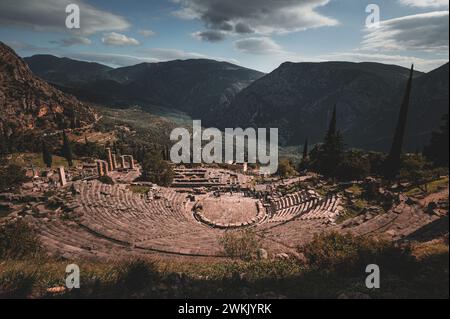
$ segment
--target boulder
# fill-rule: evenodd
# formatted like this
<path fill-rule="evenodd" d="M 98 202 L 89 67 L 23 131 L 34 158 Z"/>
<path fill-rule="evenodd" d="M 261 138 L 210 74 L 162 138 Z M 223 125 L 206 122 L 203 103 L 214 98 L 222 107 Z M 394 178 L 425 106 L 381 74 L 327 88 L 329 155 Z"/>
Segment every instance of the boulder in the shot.
<path fill-rule="evenodd" d="M 262 248 L 258 250 L 258 258 L 264 260 L 268 259 L 268 252 L 264 249 Z"/>
<path fill-rule="evenodd" d="M 280 253 L 274 256 L 276 257 L 274 258 L 279 259 L 283 259 L 281 260 L 285 259 L 289 259 L 289 255 L 285 253 Z"/>

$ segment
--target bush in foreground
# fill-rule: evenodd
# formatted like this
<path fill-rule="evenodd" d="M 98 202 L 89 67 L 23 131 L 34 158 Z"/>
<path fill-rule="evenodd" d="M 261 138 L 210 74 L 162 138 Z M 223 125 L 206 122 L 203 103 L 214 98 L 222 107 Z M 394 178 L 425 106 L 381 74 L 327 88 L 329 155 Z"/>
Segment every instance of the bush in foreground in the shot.
<path fill-rule="evenodd" d="M 27 298 L 30 294 L 36 282 L 34 274 L 27 273 L 20 270 L 13 270 L 1 274 L 0 279 L 0 299 L 13 298 L 15 299 L 20 298 Z"/>
<path fill-rule="evenodd" d="M 332 231 L 332 233 L 319 235 L 315 237 L 313 241 L 299 249 L 305 256 L 308 264 L 312 268 L 349 275 L 361 273 L 370 264 L 376 264 L 383 268 L 399 274 L 406 275 L 411 274 L 415 269 L 414 259 L 411 255 L 409 248 L 397 246 L 391 242 L 364 237 L 359 237 L 349 234 L 340 234 Z"/>
<path fill-rule="evenodd" d="M 113 179 L 110 177 L 106 175 L 102 176 L 97 179 L 102 183 L 108 185 L 113 185 L 115 184 Z"/>
<path fill-rule="evenodd" d="M 35 257 L 41 253 L 41 244 L 35 232 L 28 224 L 21 220 L 17 220 L 19 221 L 6 223 L 5 225 L 0 226 L 0 259 L 19 259 Z"/>
<path fill-rule="evenodd" d="M 117 284 L 122 287 L 123 287 L 128 291 L 140 291 L 148 286 L 158 278 L 158 273 L 156 268 L 155 263 L 150 261 L 141 259 L 133 259 L 118 264 L 114 270 L 118 273 Z"/>

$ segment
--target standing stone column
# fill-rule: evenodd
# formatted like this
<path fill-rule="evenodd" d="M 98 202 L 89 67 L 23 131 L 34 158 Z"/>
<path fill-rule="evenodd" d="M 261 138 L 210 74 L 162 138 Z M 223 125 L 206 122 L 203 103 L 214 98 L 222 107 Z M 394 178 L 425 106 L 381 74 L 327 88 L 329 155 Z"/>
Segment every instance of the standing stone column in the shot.
<path fill-rule="evenodd" d="M 114 170 L 113 165 L 112 157 L 111 148 L 106 148 L 107 158 L 108 169 L 109 171 L 113 171 Z"/>
<path fill-rule="evenodd" d="M 116 170 L 117 168 L 117 161 L 116 154 L 112 154 L 112 162 L 113 170 Z"/>
<path fill-rule="evenodd" d="M 104 175 L 103 169 L 103 165 L 102 165 L 101 161 L 97 161 L 96 164 L 97 164 L 97 168 L 98 176 L 100 177 Z"/>
<path fill-rule="evenodd" d="M 133 169 L 131 170 L 135 169 L 134 163 L 134 159 L 132 155 L 129 155 L 129 157 L 130 169 Z"/>
<path fill-rule="evenodd" d="M 67 184 L 65 172 L 64 167 L 60 166 L 62 167 L 59 167 L 58 171 L 60 184 L 61 186 L 65 186 Z"/>
<path fill-rule="evenodd" d="M 108 175 L 109 173 L 109 166 L 108 162 L 104 161 L 102 161 L 102 166 L 104 174 L 102 175 Z"/>

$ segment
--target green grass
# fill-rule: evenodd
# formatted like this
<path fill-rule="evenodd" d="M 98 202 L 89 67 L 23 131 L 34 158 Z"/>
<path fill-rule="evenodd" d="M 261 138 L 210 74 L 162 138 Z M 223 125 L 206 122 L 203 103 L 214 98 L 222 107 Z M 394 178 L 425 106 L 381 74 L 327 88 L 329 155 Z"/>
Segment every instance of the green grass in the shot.
<path fill-rule="evenodd" d="M 374 298 L 448 298 L 448 246 L 439 245 L 435 248 L 428 247 L 419 259 L 412 258 L 409 251 L 399 247 L 395 248 L 392 244 L 354 237 L 340 235 L 336 237 L 321 237 L 302 249 L 306 257 L 306 263 L 295 259 L 285 260 L 255 260 L 246 262 L 237 260 L 198 261 L 190 259 L 158 260 L 137 260 L 113 261 L 106 263 L 75 260 L 61 260 L 44 257 L 24 260 L 0 260 L 0 298 L 14 297 L 85 298 L 256 298 L 263 296 L 274 298 L 282 296 L 289 298 L 336 298 L 343 293 L 351 297 L 361 293 Z M 80 266 L 82 288 L 59 295 L 49 295 L 46 290 L 52 287 L 65 286 L 65 267 L 72 262 Z M 365 266 L 369 263 L 378 263 L 382 268 L 382 288 L 377 290 L 368 290 L 365 286 Z"/>
<path fill-rule="evenodd" d="M 346 208 L 338 217 L 336 220 L 336 224 L 340 224 L 344 222 L 349 219 L 356 217 L 360 215 L 360 212 L 356 210 L 350 208 Z"/>
<path fill-rule="evenodd" d="M 369 203 L 364 199 L 359 198 L 357 199 L 356 199 L 353 205 L 357 210 L 361 210 L 368 207 L 369 205 Z"/>
<path fill-rule="evenodd" d="M 336 221 L 337 225 L 338 224 L 342 223 L 347 220 L 358 216 L 362 214 L 367 207 L 372 205 L 368 202 L 369 201 L 359 198 L 355 200 L 354 199 L 354 204 L 348 205 L 346 205 L 345 209 L 339 216 Z"/>
<path fill-rule="evenodd" d="M 146 194 L 150 191 L 151 187 L 147 186 L 133 185 L 131 185 L 127 188 L 132 192 L 138 194 Z"/>
<path fill-rule="evenodd" d="M 356 196 L 358 196 L 362 195 L 363 191 L 363 189 L 358 185 L 354 185 L 346 189 L 346 190 L 351 192 L 352 193 Z"/>
<path fill-rule="evenodd" d="M 23 167 L 29 167 L 33 166 L 37 168 L 47 168 L 43 161 L 41 154 L 35 153 L 14 153 L 7 158 L 9 164 L 17 165 Z M 57 168 L 61 166 L 68 168 L 68 164 L 65 158 L 59 156 L 53 155 L 52 168 Z M 78 165 L 80 161 L 74 160 L 74 165 Z"/>
<path fill-rule="evenodd" d="M 427 194 L 430 194 L 438 192 L 440 188 L 444 187 L 448 187 L 449 183 L 449 176 L 427 183 Z M 423 191 L 418 187 L 414 187 L 406 192 L 405 194 L 408 196 L 415 196 L 422 195 Z"/>
<path fill-rule="evenodd" d="M 289 298 L 336 298 L 343 293 L 351 297 L 362 293 L 373 298 L 448 298 L 448 260 L 448 246 L 445 241 L 422 243 L 412 243 L 406 246 L 400 246 L 390 242 L 334 233 L 316 236 L 312 242 L 298 248 L 299 253 L 304 254 L 304 259 L 272 260 L 253 260 L 245 261 L 237 259 L 202 260 L 188 259 L 144 259 L 112 260 L 107 263 L 83 260 L 67 260 L 52 258 L 43 254 L 29 255 L 25 258 L 0 258 L 0 298 L 265 298 L 277 298 L 281 296 Z M 49 288 L 65 286 L 65 269 L 68 264 L 78 264 L 80 271 L 82 288 L 56 295 L 48 292 Z M 365 267 L 373 262 L 381 267 L 383 273 L 382 288 L 375 291 L 365 288 Z M 17 233 L 9 232 L 9 236 L 15 237 Z M 29 237 L 24 237 L 21 242 L 26 243 Z M 7 250 L 18 248 L 11 244 Z"/>

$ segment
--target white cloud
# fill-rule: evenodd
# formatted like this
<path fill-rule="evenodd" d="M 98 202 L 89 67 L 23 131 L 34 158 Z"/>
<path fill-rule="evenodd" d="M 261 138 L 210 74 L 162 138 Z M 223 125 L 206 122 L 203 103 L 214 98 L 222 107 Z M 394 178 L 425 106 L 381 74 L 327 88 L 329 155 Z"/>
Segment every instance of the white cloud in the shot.
<path fill-rule="evenodd" d="M 412 51 L 417 50 L 431 52 L 448 52 L 449 44 L 449 11 L 436 11 L 427 13 L 413 15 L 382 21 L 379 28 L 371 29 L 366 29 L 366 34 L 362 43 L 362 48 L 369 50 L 403 50 Z"/>
<path fill-rule="evenodd" d="M 105 34 L 102 38 L 102 42 L 107 45 L 116 46 L 136 46 L 140 44 L 140 42 L 134 38 L 130 37 L 125 36 L 127 35 L 117 33 L 115 32 Z"/>
<path fill-rule="evenodd" d="M 50 42 L 52 43 L 67 47 L 75 45 L 88 45 L 92 44 L 92 42 L 89 38 L 78 36 L 72 36 L 74 37 L 65 38 L 60 40 L 52 41 Z"/>
<path fill-rule="evenodd" d="M 123 30 L 127 29 L 131 25 L 122 17 L 114 14 L 94 7 L 81 0 L 41 0 L 37 1 L 21 0 L 0 0 L 0 25 L 14 25 L 32 29 L 38 31 L 69 32 L 87 35 L 99 32 Z M 67 16 L 65 9 L 68 4 L 76 4 L 80 6 L 81 22 L 80 29 L 66 29 L 65 22 Z"/>
<path fill-rule="evenodd" d="M 91 62 L 95 62 L 107 65 L 113 67 L 121 67 L 134 65 L 145 62 L 149 63 L 158 62 L 160 60 L 152 58 L 130 55 L 116 54 L 108 53 L 86 52 L 74 52 L 66 55 L 67 57 L 80 60 Z"/>
<path fill-rule="evenodd" d="M 447 0 L 400 0 L 400 3 L 404 5 L 416 7 L 425 8 L 430 8 L 428 7 L 434 8 L 445 7 L 449 8 L 449 1 Z"/>
<path fill-rule="evenodd" d="M 164 62 L 173 60 L 200 59 L 213 59 L 219 61 L 224 61 L 236 64 L 238 64 L 238 61 L 231 59 L 226 59 L 218 57 L 210 57 L 194 52 L 188 52 L 181 50 L 161 48 L 148 48 L 144 49 L 140 49 L 137 53 L 137 55 L 130 54 L 130 55 L 107 53 L 89 52 L 74 52 L 66 54 L 58 54 L 60 55 L 79 60 L 101 63 L 113 67 L 121 67 L 130 66 L 142 63 L 153 63 Z"/>
<path fill-rule="evenodd" d="M 192 52 L 188 52 L 181 50 L 174 49 L 158 48 L 148 48 L 140 50 L 141 52 L 146 54 L 159 61 L 166 61 L 180 59 L 199 59 L 208 58 L 204 55 Z"/>
<path fill-rule="evenodd" d="M 253 37 L 237 40 L 234 44 L 236 49 L 242 52 L 250 54 L 262 55 L 279 54 L 283 54 L 287 53 L 283 48 L 269 37 Z"/>
<path fill-rule="evenodd" d="M 137 32 L 142 36 L 147 37 L 147 38 L 150 37 L 154 36 L 156 33 L 154 31 L 146 29 L 142 29 Z"/>
<path fill-rule="evenodd" d="M 278 34 L 301 31 L 312 28 L 337 25 L 339 21 L 321 14 L 316 11 L 317 8 L 327 5 L 330 0 L 284 0 L 280 1 L 268 0 L 229 0 L 225 1 L 221 0 L 171 0 L 181 6 L 179 10 L 173 13 L 177 16 L 184 19 L 201 19 L 208 30 L 218 30 L 227 32 L 241 34 L 256 33 L 266 35 L 276 33 Z"/>
<path fill-rule="evenodd" d="M 174 60 L 199 59 L 211 59 L 219 61 L 224 61 L 236 64 L 240 63 L 237 60 L 229 58 L 215 57 L 209 56 L 202 54 L 194 52 L 188 52 L 183 50 L 162 48 L 146 48 L 138 51 L 147 56 L 160 62 Z"/>

